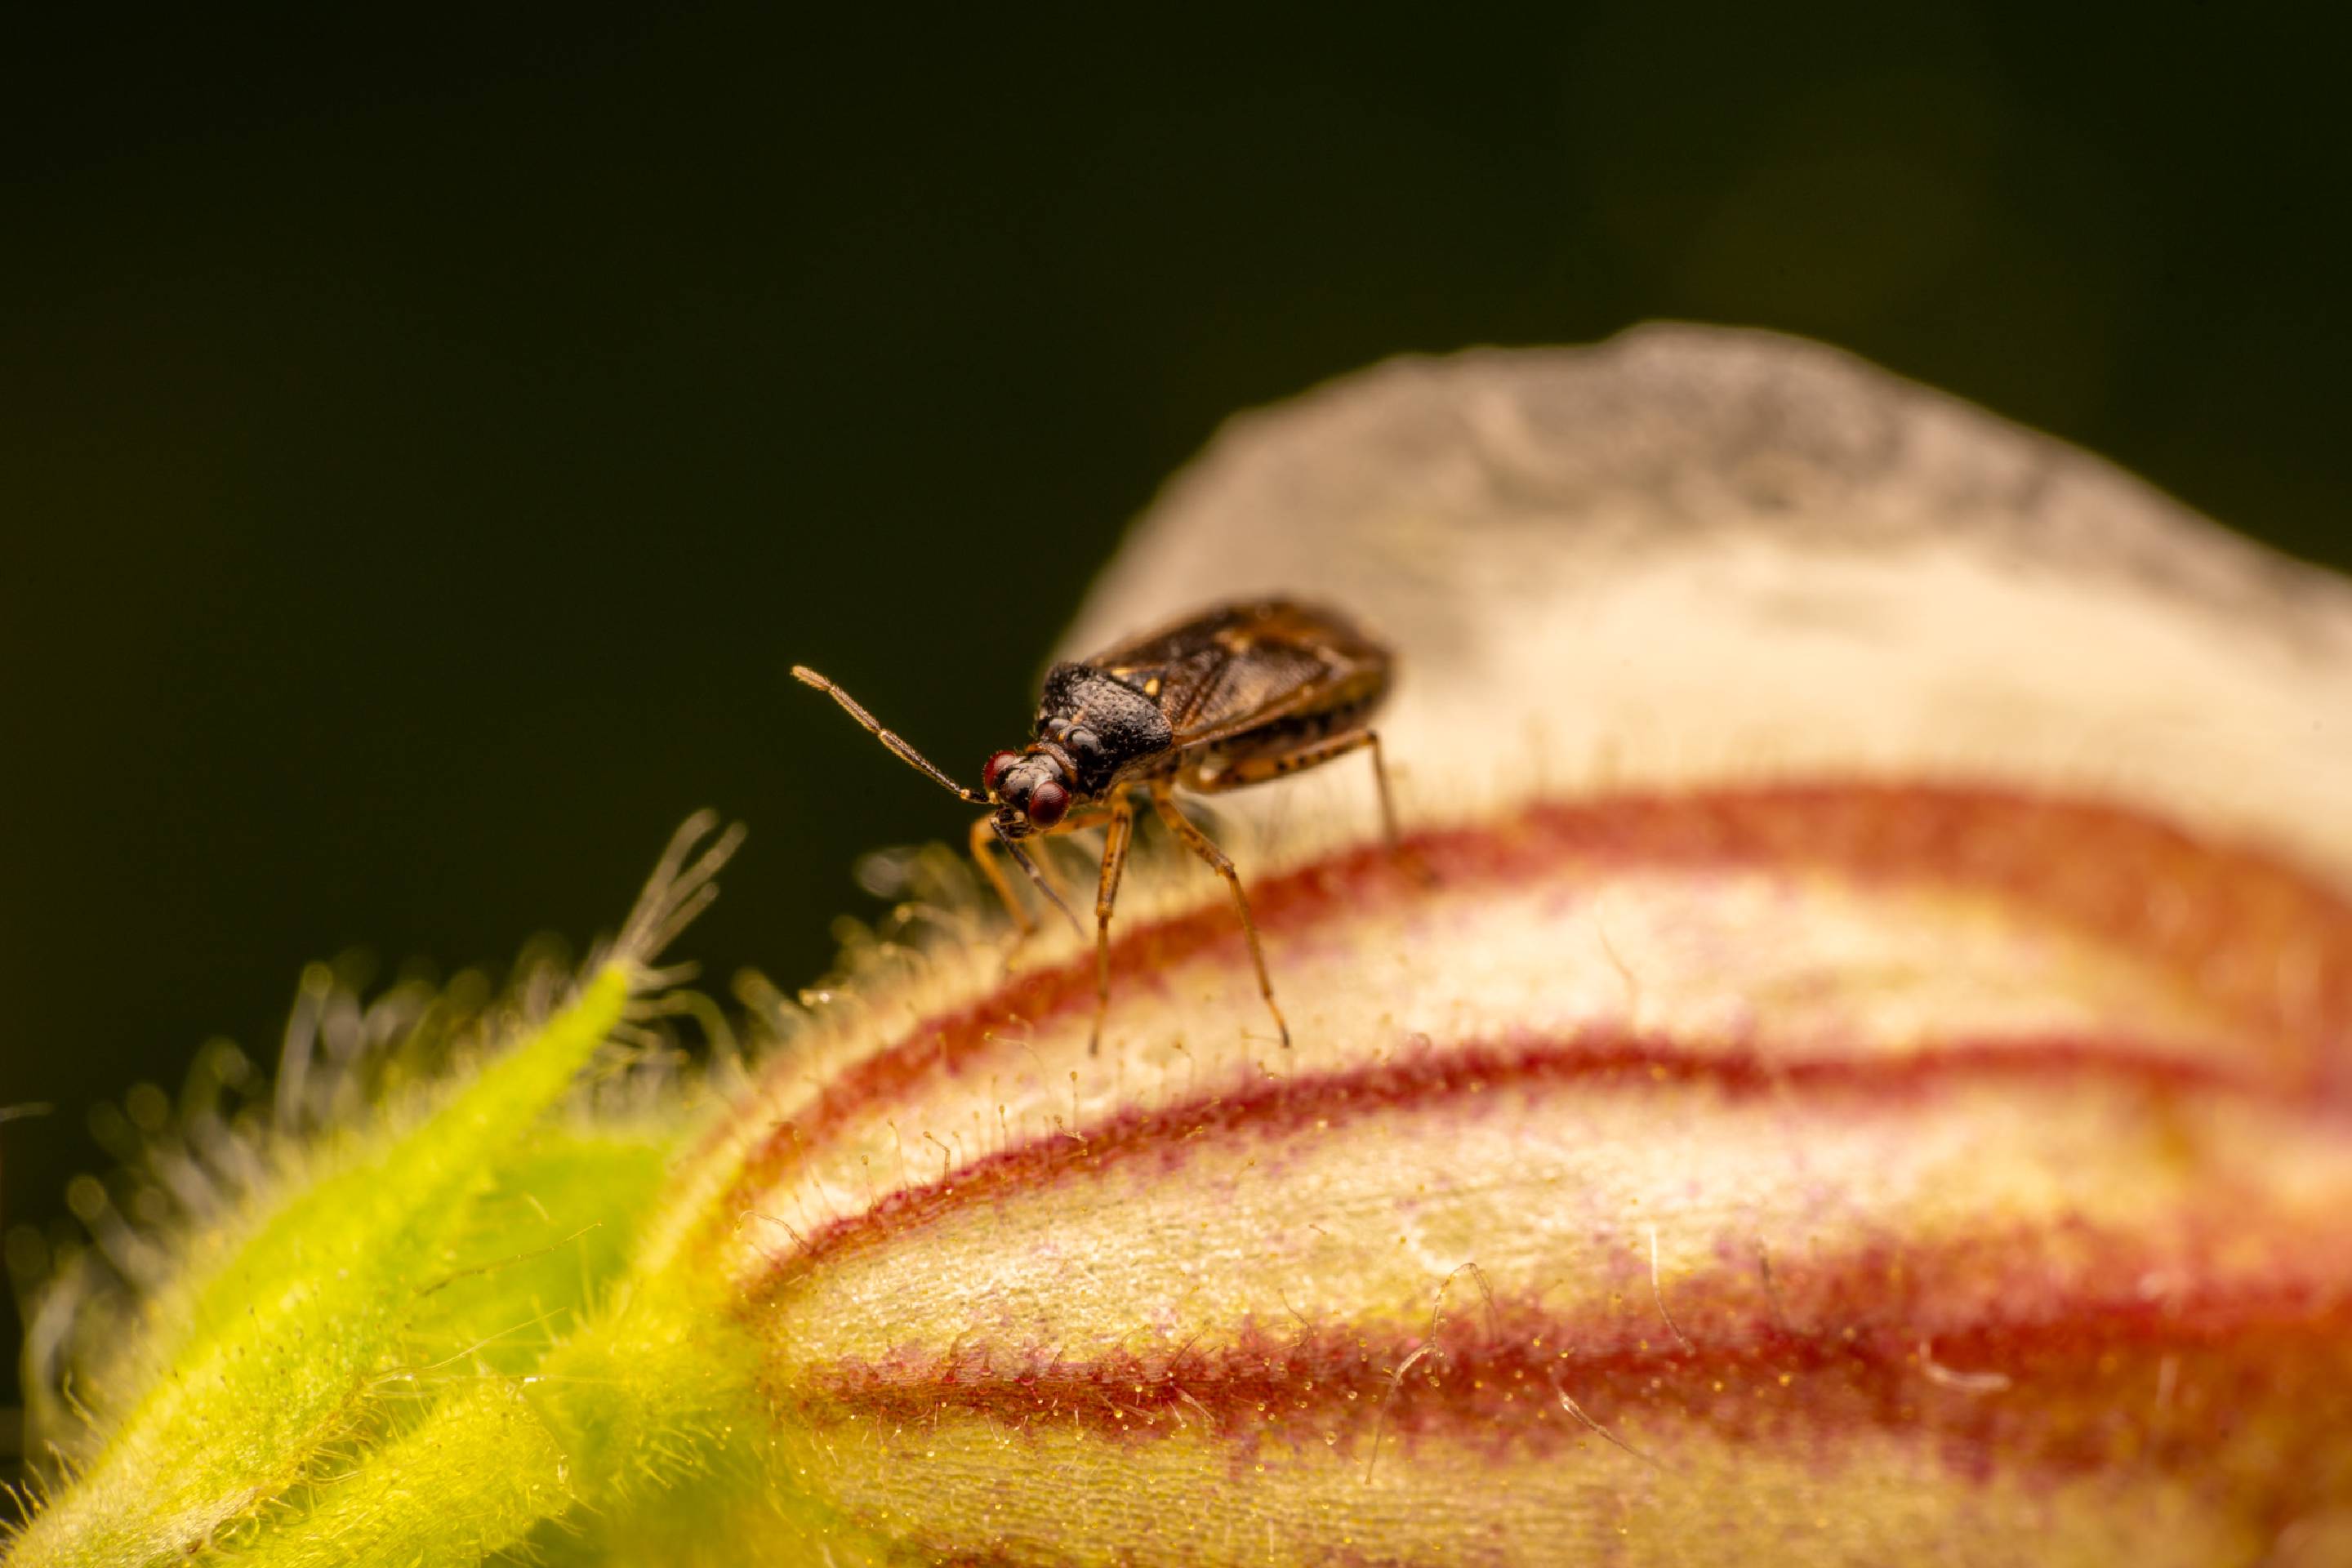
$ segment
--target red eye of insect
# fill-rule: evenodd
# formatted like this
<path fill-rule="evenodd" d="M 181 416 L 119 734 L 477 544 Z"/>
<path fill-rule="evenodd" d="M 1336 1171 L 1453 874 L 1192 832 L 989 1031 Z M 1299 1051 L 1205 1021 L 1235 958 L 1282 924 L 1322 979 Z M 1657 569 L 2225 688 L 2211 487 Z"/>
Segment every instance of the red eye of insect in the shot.
<path fill-rule="evenodd" d="M 1032 823 L 1040 827 L 1051 827 L 1063 817 L 1068 804 L 1068 794 L 1062 786 L 1049 781 L 1040 783 L 1031 794 L 1026 808 L 1026 814 Z"/>
<path fill-rule="evenodd" d="M 1019 760 L 1020 753 L 1010 751 L 1000 751 L 991 755 L 984 766 L 982 777 L 984 792 L 995 795 L 1004 771 Z"/>

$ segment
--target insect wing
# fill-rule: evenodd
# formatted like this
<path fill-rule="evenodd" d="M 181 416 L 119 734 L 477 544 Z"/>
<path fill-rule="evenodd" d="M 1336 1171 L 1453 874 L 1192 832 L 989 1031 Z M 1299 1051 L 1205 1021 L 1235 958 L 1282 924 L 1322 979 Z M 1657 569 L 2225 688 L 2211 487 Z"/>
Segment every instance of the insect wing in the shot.
<path fill-rule="evenodd" d="M 1386 667 L 1385 653 L 1338 617 L 1282 600 L 1226 606 L 1108 649 L 1087 661 L 1152 697 L 1170 723 L 1175 745 L 1187 747 L 1236 733 L 1286 715 L 1310 710 Z"/>

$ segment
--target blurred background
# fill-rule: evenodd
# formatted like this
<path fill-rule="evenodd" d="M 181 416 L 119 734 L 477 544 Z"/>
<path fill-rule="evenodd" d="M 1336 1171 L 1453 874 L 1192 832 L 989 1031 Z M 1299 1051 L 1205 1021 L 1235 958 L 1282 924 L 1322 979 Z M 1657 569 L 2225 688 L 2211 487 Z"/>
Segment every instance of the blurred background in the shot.
<path fill-rule="evenodd" d="M 2097 450 L 2234 526 L 2315 561 L 2352 563 L 2346 129 L 2333 50 L 2195 11 L 2017 6 L 1670 9 L 1624 1 L 1452 23 L 1171 11 L 1108 37 L 1093 13 L 1013 21 L 659 7 L 619 21 L 483 10 L 447 21 L 332 6 L 268 29 L 214 8 L 141 24 L 60 8 L 11 19 L 0 79 L 0 1104 L 56 1108 L 0 1126 L 0 1225 L 58 1226 L 67 1178 L 106 1163 L 87 1130 L 92 1106 L 146 1079 L 173 1089 L 201 1041 L 226 1034 L 268 1058 L 301 964 L 356 947 L 450 969 L 507 960 L 532 932 L 609 930 L 675 823 L 707 804 L 750 820 L 753 838 L 688 947 L 716 980 L 754 963 L 790 987 L 821 970 L 861 849 L 961 833 L 965 814 L 788 678 L 794 659 L 821 666 L 953 771 L 1024 735 L 1040 658 L 1124 524 L 1226 416 L 1399 351 L 1591 340 L 1656 315 L 1767 324 L 1820 337 Z"/>

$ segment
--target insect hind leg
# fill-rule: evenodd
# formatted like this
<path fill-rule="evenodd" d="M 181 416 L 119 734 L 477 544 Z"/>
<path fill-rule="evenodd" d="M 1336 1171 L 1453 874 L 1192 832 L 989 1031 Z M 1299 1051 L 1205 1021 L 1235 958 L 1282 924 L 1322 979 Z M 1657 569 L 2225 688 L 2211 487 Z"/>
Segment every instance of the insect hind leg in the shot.
<path fill-rule="evenodd" d="M 1261 942 L 1244 888 L 1231 859 L 1178 809 L 1165 782 L 1152 785 L 1150 793 L 1153 806 L 1171 832 L 1227 882 L 1241 921 L 1264 999 L 1276 1022 L 1283 1048 L 1289 1048 L 1291 1042 L 1286 1022 L 1276 1002 L 1263 953 Z"/>

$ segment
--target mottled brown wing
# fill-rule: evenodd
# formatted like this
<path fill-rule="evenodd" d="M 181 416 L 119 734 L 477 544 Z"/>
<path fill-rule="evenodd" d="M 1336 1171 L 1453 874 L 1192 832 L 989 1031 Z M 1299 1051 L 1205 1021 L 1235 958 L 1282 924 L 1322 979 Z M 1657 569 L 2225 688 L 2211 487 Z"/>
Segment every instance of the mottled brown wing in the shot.
<path fill-rule="evenodd" d="M 1335 613 L 1285 599 L 1227 605 L 1107 649 L 1086 661 L 1143 690 L 1158 702 L 1181 749 L 1251 729 L 1280 717 L 1308 711 L 1386 673 L 1387 652 Z"/>

